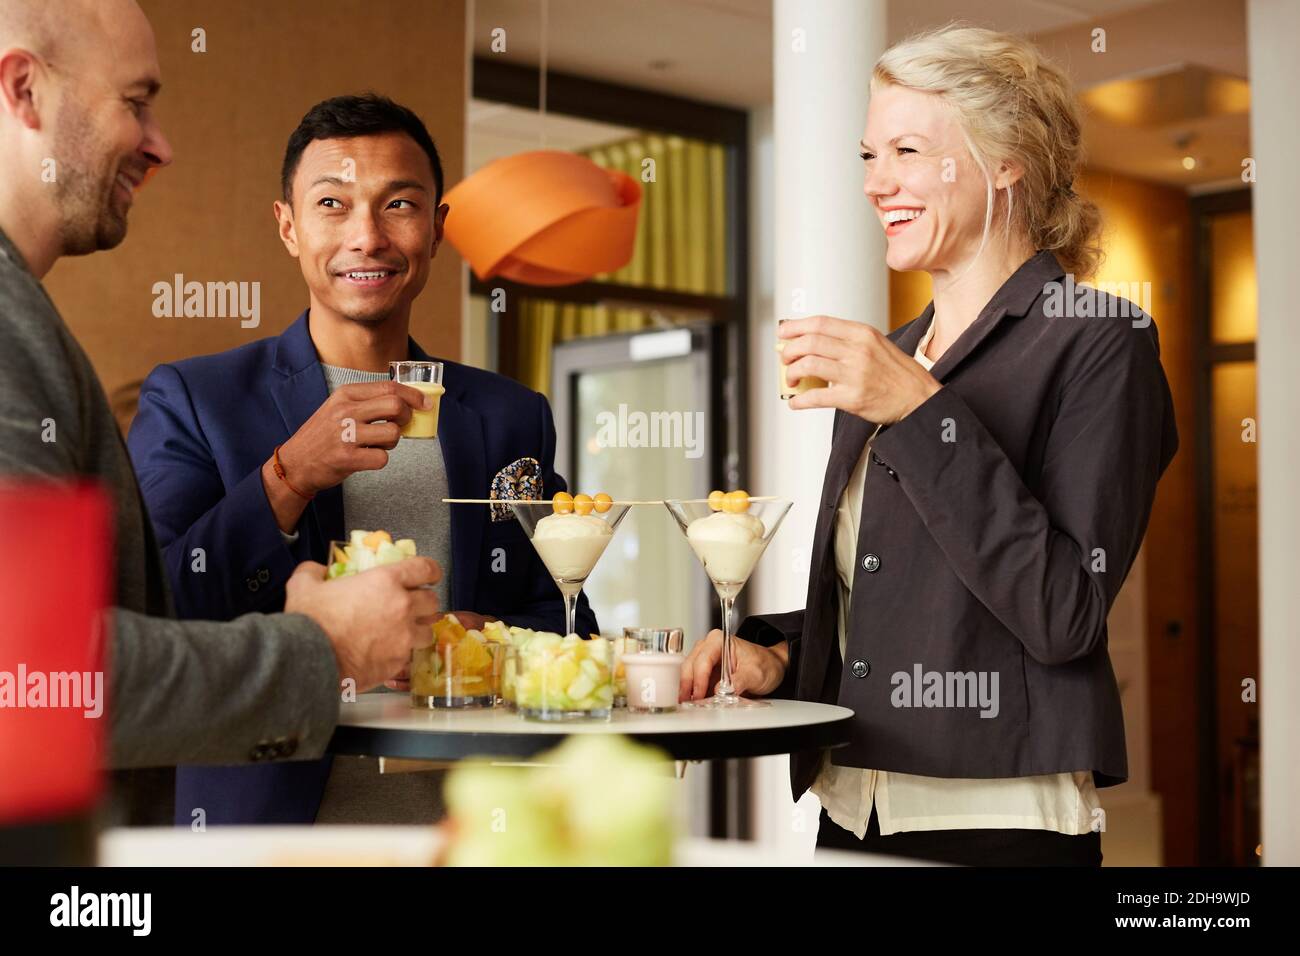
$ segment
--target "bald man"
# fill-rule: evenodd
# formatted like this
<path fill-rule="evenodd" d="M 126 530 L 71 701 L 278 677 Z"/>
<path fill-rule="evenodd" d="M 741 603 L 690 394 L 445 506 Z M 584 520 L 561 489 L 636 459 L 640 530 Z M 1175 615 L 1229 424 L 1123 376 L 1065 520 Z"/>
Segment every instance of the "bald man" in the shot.
<path fill-rule="evenodd" d="M 326 584 L 322 565 L 303 562 L 288 581 L 285 614 L 247 614 L 228 624 L 169 620 L 170 600 L 156 542 L 117 425 L 92 366 L 45 293 L 40 281 L 60 257 L 112 249 L 124 239 L 134 192 L 150 169 L 168 164 L 173 156 L 151 109 L 161 83 L 152 30 L 134 0 L 0 0 L 0 235 L 0 478 L 94 479 L 107 490 L 115 509 L 116 604 L 109 622 L 110 761 L 117 767 L 170 767 L 179 762 L 233 764 L 322 756 L 337 720 L 341 679 L 355 682 L 356 691 L 379 685 L 403 668 L 412 647 L 426 643 L 438 602 L 429 586 L 440 578 L 439 566 L 424 557 Z M 171 823 L 174 774 L 165 770 L 118 781 L 127 823 Z M 416 391 L 395 385 L 411 408 L 423 401 Z M 43 441 L 44 421 L 54 419 L 57 441 Z"/>

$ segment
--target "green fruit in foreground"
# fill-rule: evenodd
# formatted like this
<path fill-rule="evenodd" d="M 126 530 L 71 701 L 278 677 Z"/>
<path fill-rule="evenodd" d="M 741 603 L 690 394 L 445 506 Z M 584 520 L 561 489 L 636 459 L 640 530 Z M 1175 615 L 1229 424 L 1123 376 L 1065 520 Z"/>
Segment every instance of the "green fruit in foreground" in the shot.
<path fill-rule="evenodd" d="M 538 759 L 546 765 L 527 768 L 493 767 L 483 762 L 465 762 L 450 773 L 446 788 L 446 802 L 457 829 L 448 859 L 452 865 L 590 865 L 611 866 L 670 865 L 673 839 L 673 779 L 666 754 L 615 735 L 576 735 Z"/>

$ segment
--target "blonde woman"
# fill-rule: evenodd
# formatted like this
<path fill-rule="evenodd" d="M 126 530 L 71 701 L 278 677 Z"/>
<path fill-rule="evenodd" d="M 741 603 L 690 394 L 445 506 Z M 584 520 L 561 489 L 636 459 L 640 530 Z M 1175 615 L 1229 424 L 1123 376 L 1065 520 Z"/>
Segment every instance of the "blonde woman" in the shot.
<path fill-rule="evenodd" d="M 860 322 L 820 315 L 781 324 L 788 378 L 819 377 L 833 384 L 791 398 L 791 409 L 836 408 L 834 434 L 817 521 L 806 609 L 745 620 L 739 631 L 734 681 L 739 691 L 839 703 L 856 711 L 849 747 L 792 757 L 793 797 L 812 789 L 823 805 L 818 844 L 969 864 L 1100 864 L 1100 789 L 1127 778 L 1121 703 L 1107 650 L 1106 617 L 1142 541 L 1159 477 L 1177 449 L 1177 436 L 1154 323 L 1127 301 L 1068 284 L 1092 274 L 1099 258 L 1097 209 L 1073 190 L 1081 159 L 1079 109 L 1064 73 L 1024 39 L 981 29 L 950 27 L 910 39 L 888 50 L 876 64 L 862 149 L 866 199 L 886 234 L 888 267 L 930 273 L 934 299 L 920 317 L 887 336 Z M 721 636 L 716 630 L 693 649 L 680 689 L 684 700 L 706 696 L 716 681 Z"/>

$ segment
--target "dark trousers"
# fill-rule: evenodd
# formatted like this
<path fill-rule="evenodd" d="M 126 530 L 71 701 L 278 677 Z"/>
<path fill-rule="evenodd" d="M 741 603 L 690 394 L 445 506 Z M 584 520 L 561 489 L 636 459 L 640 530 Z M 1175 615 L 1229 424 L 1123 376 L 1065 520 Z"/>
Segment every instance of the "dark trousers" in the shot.
<path fill-rule="evenodd" d="M 1101 866 L 1100 832 L 1072 836 L 1044 830 L 1024 829 L 982 829 L 915 831 L 884 835 L 880 833 L 878 818 L 873 807 L 866 834 L 860 839 L 831 820 L 823 808 L 820 817 L 817 846 L 831 849 L 869 852 L 942 863 L 977 866 Z"/>

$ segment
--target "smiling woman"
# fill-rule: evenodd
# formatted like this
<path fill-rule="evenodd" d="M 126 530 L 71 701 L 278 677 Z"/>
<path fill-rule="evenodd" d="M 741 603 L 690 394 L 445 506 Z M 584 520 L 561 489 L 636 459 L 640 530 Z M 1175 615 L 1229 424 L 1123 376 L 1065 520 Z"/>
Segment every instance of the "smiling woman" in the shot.
<path fill-rule="evenodd" d="M 1080 109 L 1067 76 L 1026 41 L 980 29 L 957 28 L 921 36 L 892 47 L 877 62 L 872 79 L 873 117 L 861 147 L 868 170 L 867 193 L 875 200 L 890 237 L 910 232 L 907 243 L 890 243 L 887 263 L 897 271 L 949 266 L 984 250 L 994 229 L 1005 238 L 1027 237 L 1029 249 L 1052 251 L 1067 271 L 1080 279 L 1093 275 L 1100 257 L 1099 214 L 1095 206 L 1075 193 L 1072 186 L 1083 159 Z M 932 206 L 936 207 L 923 236 L 909 226 Z M 978 238 L 953 227 L 955 219 L 981 226 Z"/>
<path fill-rule="evenodd" d="M 841 704 L 855 711 L 853 741 L 830 754 L 796 754 L 791 767 L 793 796 L 812 790 L 823 804 L 818 844 L 977 865 L 1098 864 L 1104 818 L 1097 790 L 1122 782 L 1128 773 L 1120 698 L 1108 654 L 1107 615 L 1142 542 L 1158 480 L 1178 447 L 1171 402 L 1151 318 L 1099 291 L 1087 317 L 1049 305 L 1051 290 L 1090 273 L 1097 264 L 1098 212 L 1071 188 L 1081 155 L 1079 112 L 1065 75 L 1024 38 L 975 28 L 946 28 L 899 43 L 876 62 L 862 148 L 865 196 L 885 232 L 889 267 L 930 273 L 935 297 L 919 317 L 886 337 L 861 321 L 822 315 L 789 319 L 777 326 L 788 383 L 815 376 L 831 384 L 790 397 L 790 409 L 836 408 L 832 445 L 816 527 L 805 610 L 749 618 L 739 629 L 734 670 L 737 691 Z M 722 642 L 716 630 L 694 648 L 687 663 L 692 698 L 705 694 L 714 680 Z"/>

